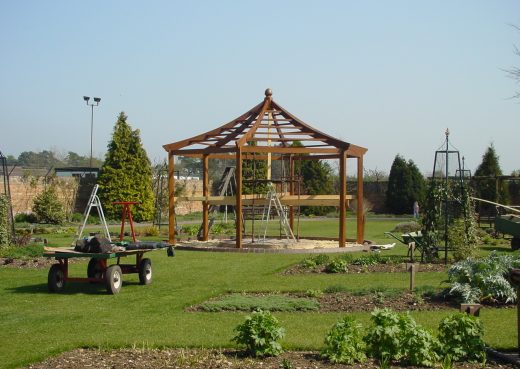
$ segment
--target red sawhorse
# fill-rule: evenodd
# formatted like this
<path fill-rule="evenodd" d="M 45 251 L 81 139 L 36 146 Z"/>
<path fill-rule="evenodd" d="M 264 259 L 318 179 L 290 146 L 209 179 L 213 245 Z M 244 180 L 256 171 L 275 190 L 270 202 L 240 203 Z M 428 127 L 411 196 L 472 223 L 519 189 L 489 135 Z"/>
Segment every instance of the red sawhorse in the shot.
<path fill-rule="evenodd" d="M 133 223 L 132 215 L 130 207 L 132 205 L 139 204 L 139 202 L 131 201 L 123 201 L 119 202 L 113 202 L 114 205 L 122 205 L 123 207 L 121 221 L 121 229 L 119 237 L 120 242 L 121 241 L 123 240 L 125 224 L 126 219 L 127 217 L 130 225 L 132 238 L 134 242 L 136 242 L 136 238 L 134 230 Z"/>

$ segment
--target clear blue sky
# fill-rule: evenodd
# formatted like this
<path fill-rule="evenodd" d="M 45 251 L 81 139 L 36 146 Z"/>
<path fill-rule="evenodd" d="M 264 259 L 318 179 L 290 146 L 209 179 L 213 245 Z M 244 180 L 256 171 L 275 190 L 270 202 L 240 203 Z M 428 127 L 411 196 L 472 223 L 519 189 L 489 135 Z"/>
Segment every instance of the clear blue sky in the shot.
<path fill-rule="evenodd" d="M 65 154 L 69 150 L 88 155 L 90 148 L 90 109 L 83 103 L 82 95 L 98 96 L 103 99 L 94 114 L 94 154 L 103 156 L 118 114 L 125 111 L 133 128 L 139 128 L 144 145 L 152 162 L 166 158 L 162 145 L 192 136 L 229 121 L 260 102 L 267 87 L 273 88 L 273 98 L 292 113 L 320 130 L 369 149 L 365 159 L 365 168 L 388 170 L 397 152 L 415 161 L 424 173 L 432 172 L 434 152 L 443 142 L 446 126 L 452 131 L 451 141 L 466 158 L 466 166 L 475 169 L 488 145 L 494 142 L 504 173 L 520 168 L 518 159 L 520 102 L 509 99 L 520 87 L 502 70 L 520 65 L 520 57 L 514 54 L 514 44 L 520 46 L 520 33 L 509 24 L 520 25 L 520 1 L 448 1 L 94 1 L 6 1 L 0 2 L 0 151 L 17 156 L 22 151 L 51 149 Z"/>

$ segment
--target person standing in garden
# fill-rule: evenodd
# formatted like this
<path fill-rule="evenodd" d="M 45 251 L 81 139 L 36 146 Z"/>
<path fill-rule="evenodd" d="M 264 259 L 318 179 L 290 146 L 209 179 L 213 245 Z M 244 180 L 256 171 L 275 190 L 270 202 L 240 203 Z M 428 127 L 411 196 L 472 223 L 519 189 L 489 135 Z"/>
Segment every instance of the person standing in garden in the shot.
<path fill-rule="evenodd" d="M 419 210 L 420 210 L 418 201 L 415 201 L 413 205 L 413 216 L 415 219 L 419 218 Z"/>

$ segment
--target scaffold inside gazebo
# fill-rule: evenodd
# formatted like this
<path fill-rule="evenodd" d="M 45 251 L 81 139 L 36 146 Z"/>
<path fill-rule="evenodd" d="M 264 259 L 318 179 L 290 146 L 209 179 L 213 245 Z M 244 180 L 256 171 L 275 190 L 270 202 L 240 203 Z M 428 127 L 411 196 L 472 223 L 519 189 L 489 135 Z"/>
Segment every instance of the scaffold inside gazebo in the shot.
<path fill-rule="evenodd" d="M 338 139 L 321 132 L 300 120 L 276 103 L 272 98 L 272 90 L 266 89 L 264 101 L 230 122 L 208 132 L 163 146 L 168 153 L 169 217 L 169 242 L 175 245 L 175 198 L 174 194 L 175 182 L 174 171 L 175 155 L 202 159 L 203 195 L 189 200 L 202 202 L 203 213 L 201 239 L 207 241 L 209 236 L 208 217 L 210 205 L 230 205 L 235 207 L 236 214 L 242 214 L 243 207 L 253 202 L 260 203 L 269 201 L 265 196 L 242 194 L 243 181 L 242 170 L 244 160 L 262 160 L 267 162 L 268 180 L 270 180 L 270 167 L 273 160 L 288 160 L 290 178 L 294 177 L 295 163 L 301 160 L 310 160 L 335 159 L 339 161 L 339 173 L 340 183 L 339 194 L 308 195 L 296 193 L 295 181 L 289 181 L 288 192 L 280 194 L 279 201 L 288 208 L 288 224 L 294 230 L 295 206 L 334 206 L 339 208 L 339 218 L 338 241 L 340 248 L 346 245 L 346 214 L 348 203 L 353 197 L 347 194 L 346 179 L 347 159 L 352 158 L 357 160 L 357 182 L 356 201 L 357 224 L 356 243 L 364 243 L 363 198 L 363 157 L 367 149 Z M 233 159 L 235 164 L 236 190 L 234 196 L 210 196 L 208 163 L 210 159 Z M 243 236 L 243 220 L 241 216 L 236 216 L 236 247 L 241 249 Z"/>

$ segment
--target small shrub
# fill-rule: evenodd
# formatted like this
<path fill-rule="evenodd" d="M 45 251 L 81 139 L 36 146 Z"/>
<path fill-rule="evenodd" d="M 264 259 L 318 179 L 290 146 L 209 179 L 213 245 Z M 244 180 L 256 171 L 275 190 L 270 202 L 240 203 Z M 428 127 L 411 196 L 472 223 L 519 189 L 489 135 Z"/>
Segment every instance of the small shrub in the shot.
<path fill-rule="evenodd" d="M 141 229 L 141 234 L 144 236 L 150 237 L 154 237 L 159 236 L 160 232 L 158 227 L 151 225 L 153 226 L 148 226 Z"/>
<path fill-rule="evenodd" d="M 418 222 L 414 221 L 410 221 L 408 222 L 404 222 L 398 223 L 392 231 L 393 232 L 407 233 L 420 231 L 422 227 L 422 225 Z"/>
<path fill-rule="evenodd" d="M 320 289 L 316 290 L 310 289 L 306 291 L 305 294 L 307 297 L 316 298 L 318 298 L 323 295 L 323 293 Z"/>
<path fill-rule="evenodd" d="M 199 228 L 199 226 L 197 225 L 182 225 L 181 232 L 188 235 L 189 236 L 193 236 L 197 235 Z"/>
<path fill-rule="evenodd" d="M 399 315 L 391 310 L 386 308 L 384 309 L 376 309 L 371 313 L 371 318 L 373 325 L 364 339 L 367 345 L 368 352 L 372 357 L 380 359 L 386 357 L 392 360 L 400 359 L 400 341 L 399 337 L 400 333 L 399 322 Z"/>
<path fill-rule="evenodd" d="M 79 213 L 73 213 L 71 216 L 71 222 L 79 223 L 80 222 L 83 220 L 83 214 Z"/>
<path fill-rule="evenodd" d="M 399 360 L 404 364 L 419 366 L 433 366 L 439 359 L 437 352 L 439 344 L 432 334 L 421 326 L 416 324 L 415 320 L 408 314 L 398 314 L 389 309 L 375 309 L 372 313 L 371 319 L 374 325 L 369 331 L 365 339 L 368 347 L 368 351 L 372 356 L 381 360 L 388 358 L 388 360 Z"/>
<path fill-rule="evenodd" d="M 325 347 L 321 355 L 333 363 L 339 363 L 352 364 L 356 362 L 362 362 L 366 359 L 365 346 L 361 334 L 361 325 L 356 322 L 354 318 L 350 316 L 347 316 L 336 323 L 328 333 L 325 339 Z"/>
<path fill-rule="evenodd" d="M 39 223 L 60 224 L 65 220 L 65 213 L 62 205 L 59 201 L 54 186 L 50 186 L 42 192 L 42 193 L 35 197 L 33 206 L 32 210 L 36 215 Z"/>
<path fill-rule="evenodd" d="M 337 273 L 346 272 L 347 270 L 347 263 L 345 260 L 338 258 L 331 260 L 325 267 L 325 272 L 330 273 Z"/>
<path fill-rule="evenodd" d="M 234 330 L 238 333 L 233 339 L 237 344 L 245 345 L 249 353 L 257 357 L 270 356 L 276 356 L 283 352 L 282 347 L 279 341 L 285 336 L 285 330 L 280 325 L 277 319 L 269 311 L 256 310 L 251 316 L 247 316 L 245 322 L 239 325 Z"/>
<path fill-rule="evenodd" d="M 438 334 L 441 350 L 445 357 L 448 356 L 454 361 L 460 361 L 464 360 L 482 362 L 486 359 L 485 346 L 483 340 L 483 325 L 479 319 L 464 313 L 456 313 L 448 316 L 439 323 Z"/>
<path fill-rule="evenodd" d="M 35 223 L 37 222 L 37 218 L 35 214 L 33 213 L 18 213 L 14 218 L 15 222 L 18 223 Z"/>

